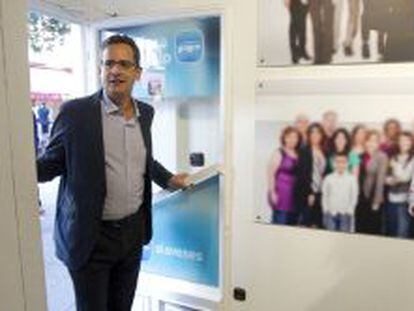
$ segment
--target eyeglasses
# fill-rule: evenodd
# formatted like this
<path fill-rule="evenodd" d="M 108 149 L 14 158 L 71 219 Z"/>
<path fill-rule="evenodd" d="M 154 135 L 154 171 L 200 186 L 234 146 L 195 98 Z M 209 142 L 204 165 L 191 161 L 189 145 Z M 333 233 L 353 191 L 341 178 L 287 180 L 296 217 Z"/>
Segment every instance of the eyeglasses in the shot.
<path fill-rule="evenodd" d="M 123 70 L 128 70 L 136 66 L 137 65 L 133 62 L 128 60 L 120 60 L 118 61 L 109 59 L 109 60 L 102 61 L 102 65 L 107 69 L 112 69 L 115 65 L 119 65 Z"/>

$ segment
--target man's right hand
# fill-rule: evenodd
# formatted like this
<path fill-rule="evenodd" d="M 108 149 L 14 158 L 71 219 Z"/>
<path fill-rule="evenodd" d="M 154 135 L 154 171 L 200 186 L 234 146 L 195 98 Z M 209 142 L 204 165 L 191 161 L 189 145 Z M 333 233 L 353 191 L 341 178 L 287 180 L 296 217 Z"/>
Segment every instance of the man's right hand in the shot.
<path fill-rule="evenodd" d="M 315 195 L 312 194 L 308 196 L 308 203 L 309 207 L 313 207 L 315 203 Z"/>
<path fill-rule="evenodd" d="M 278 201 L 278 197 L 276 193 L 274 191 L 270 191 L 270 198 L 271 202 L 273 205 L 277 205 Z"/>
<path fill-rule="evenodd" d="M 408 211 L 411 216 L 414 217 L 414 205 L 410 205 L 408 208 Z"/>

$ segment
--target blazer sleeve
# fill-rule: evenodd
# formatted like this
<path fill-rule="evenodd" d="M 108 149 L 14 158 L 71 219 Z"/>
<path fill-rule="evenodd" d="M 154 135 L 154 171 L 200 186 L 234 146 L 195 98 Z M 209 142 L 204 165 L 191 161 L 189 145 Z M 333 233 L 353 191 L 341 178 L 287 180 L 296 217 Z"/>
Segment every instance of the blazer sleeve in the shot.
<path fill-rule="evenodd" d="M 162 188 L 166 189 L 167 187 L 168 189 L 168 183 L 171 177 L 173 177 L 173 174 L 168 170 L 160 163 L 157 160 L 153 159 L 152 164 L 152 178 L 154 182 Z"/>
<path fill-rule="evenodd" d="M 66 113 L 62 111 L 58 116 L 54 123 L 51 133 L 51 139 L 49 143 L 46 148 L 45 152 L 36 160 L 37 174 L 37 178 L 39 182 L 44 182 L 49 181 L 58 176 L 63 174 L 66 170 L 65 163 L 65 147 L 68 137 L 70 134 L 70 124 L 69 119 Z"/>
<path fill-rule="evenodd" d="M 329 212 L 329 206 L 328 201 L 329 191 L 330 185 L 329 187 L 330 178 L 328 175 L 322 182 L 322 195 L 321 199 L 322 211 L 325 213 Z"/>
<path fill-rule="evenodd" d="M 356 213 L 355 212 L 358 201 L 359 191 L 359 187 L 357 177 L 356 177 L 352 175 L 351 184 L 351 196 L 350 211 L 348 211 L 352 214 Z"/>
<path fill-rule="evenodd" d="M 374 196 L 373 200 L 375 204 L 379 204 L 383 203 L 384 197 L 384 188 L 386 175 L 388 167 L 388 160 L 385 154 L 380 154 L 379 158 L 378 159 L 378 166 L 377 175 L 375 181 L 376 182 L 374 190 Z"/>
<path fill-rule="evenodd" d="M 414 204 L 414 178 L 413 178 L 410 184 L 409 192 L 409 196 L 408 200 L 409 206 L 413 206 Z"/>

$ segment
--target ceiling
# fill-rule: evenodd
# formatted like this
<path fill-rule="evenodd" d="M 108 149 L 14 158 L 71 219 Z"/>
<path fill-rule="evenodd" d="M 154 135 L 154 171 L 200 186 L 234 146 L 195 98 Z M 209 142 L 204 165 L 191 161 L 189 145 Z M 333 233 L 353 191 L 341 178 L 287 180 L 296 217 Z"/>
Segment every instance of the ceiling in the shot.
<path fill-rule="evenodd" d="M 46 13 L 57 15 L 75 20 L 97 20 L 110 17 L 119 16 L 119 7 L 128 3 L 131 0 L 29 0 L 31 9 L 40 10 Z"/>

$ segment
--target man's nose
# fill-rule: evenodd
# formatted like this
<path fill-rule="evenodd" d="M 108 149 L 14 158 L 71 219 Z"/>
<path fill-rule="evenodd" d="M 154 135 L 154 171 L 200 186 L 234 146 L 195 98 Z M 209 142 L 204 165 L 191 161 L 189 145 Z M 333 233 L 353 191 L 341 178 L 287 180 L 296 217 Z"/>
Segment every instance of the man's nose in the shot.
<path fill-rule="evenodd" d="M 121 64 L 117 63 L 114 63 L 112 67 L 111 67 L 109 71 L 112 73 L 118 73 L 122 72 L 122 68 Z"/>

